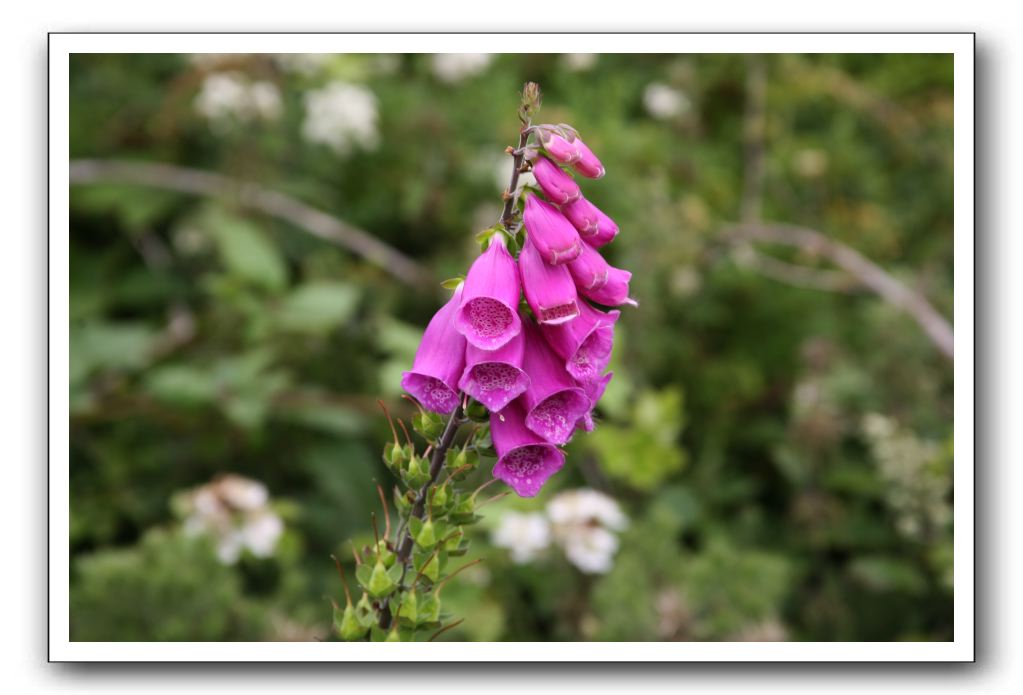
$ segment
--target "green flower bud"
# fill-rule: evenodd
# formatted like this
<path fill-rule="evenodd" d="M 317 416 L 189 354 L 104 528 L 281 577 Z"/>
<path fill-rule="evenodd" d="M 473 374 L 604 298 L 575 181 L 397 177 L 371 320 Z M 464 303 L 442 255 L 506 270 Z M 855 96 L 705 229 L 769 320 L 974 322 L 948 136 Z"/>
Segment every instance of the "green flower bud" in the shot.
<path fill-rule="evenodd" d="M 407 460 L 405 448 L 399 445 L 395 442 L 390 442 L 384 445 L 383 455 L 383 459 L 389 470 L 401 469 L 406 464 Z"/>
<path fill-rule="evenodd" d="M 418 601 L 415 591 L 408 591 L 400 601 L 400 606 L 398 600 L 392 599 L 392 611 L 396 618 L 402 619 L 408 621 L 412 626 L 416 625 L 418 613 L 417 608 Z"/>
<path fill-rule="evenodd" d="M 429 592 L 418 602 L 417 623 L 419 626 L 434 624 L 439 622 L 441 606 L 441 601 L 439 597 L 439 592 Z"/>
<path fill-rule="evenodd" d="M 397 586 L 397 582 L 391 575 L 382 561 L 378 560 L 373 568 L 370 576 L 365 586 L 366 590 L 372 595 L 377 598 L 387 596 L 395 590 Z"/>
<path fill-rule="evenodd" d="M 369 626 L 360 621 L 357 609 L 349 603 L 343 610 L 336 606 L 334 609 L 334 625 L 341 639 L 348 641 L 353 641 L 361 639 L 367 633 Z"/>
<path fill-rule="evenodd" d="M 413 429 L 428 441 L 435 441 L 442 435 L 446 424 L 440 415 L 426 411 L 419 411 L 412 419 Z"/>
<path fill-rule="evenodd" d="M 376 553 L 379 558 L 388 569 L 392 567 L 396 559 L 396 555 L 388 549 L 386 540 L 380 540 L 376 547 Z"/>
<path fill-rule="evenodd" d="M 418 546 L 425 549 L 431 549 L 437 544 L 438 538 L 432 520 L 428 520 L 420 524 L 419 532 L 413 531 L 415 541 Z"/>

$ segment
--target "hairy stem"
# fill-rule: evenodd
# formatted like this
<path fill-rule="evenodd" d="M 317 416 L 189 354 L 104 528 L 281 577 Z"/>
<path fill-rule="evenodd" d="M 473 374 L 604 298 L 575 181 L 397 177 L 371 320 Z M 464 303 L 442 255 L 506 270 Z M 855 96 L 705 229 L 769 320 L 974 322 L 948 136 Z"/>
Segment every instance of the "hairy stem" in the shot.
<path fill-rule="evenodd" d="M 527 120 L 523 125 L 521 130 L 517 148 L 513 151 L 513 165 L 509 185 L 505 193 L 505 205 L 500 220 L 501 224 L 511 231 L 511 225 L 514 220 L 514 212 L 517 196 L 516 191 L 521 168 L 523 163 L 524 151 L 531 129 L 530 124 Z"/>

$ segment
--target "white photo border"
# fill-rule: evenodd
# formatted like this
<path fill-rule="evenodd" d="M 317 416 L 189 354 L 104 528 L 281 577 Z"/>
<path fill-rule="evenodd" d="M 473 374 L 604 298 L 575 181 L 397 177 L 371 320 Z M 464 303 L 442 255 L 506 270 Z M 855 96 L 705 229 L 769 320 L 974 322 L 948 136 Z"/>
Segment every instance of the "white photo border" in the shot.
<path fill-rule="evenodd" d="M 975 660 L 974 324 L 975 144 L 975 36 L 971 33 L 640 33 L 517 34 L 517 53 L 585 51 L 598 44 L 604 53 L 945 53 L 954 55 L 954 245 L 957 292 L 954 297 L 955 349 L 954 379 L 957 389 L 954 407 L 954 641 L 945 642 L 714 642 L 475 643 L 471 642 L 395 643 L 139 643 L 71 642 L 69 630 L 69 393 L 67 389 L 69 369 L 69 56 L 73 53 L 382 53 L 493 52 L 493 33 L 51 33 L 48 38 L 49 145 L 48 150 L 49 257 L 48 532 L 48 657 L 50 661 L 127 662 L 618 662 L 970 662 Z"/>

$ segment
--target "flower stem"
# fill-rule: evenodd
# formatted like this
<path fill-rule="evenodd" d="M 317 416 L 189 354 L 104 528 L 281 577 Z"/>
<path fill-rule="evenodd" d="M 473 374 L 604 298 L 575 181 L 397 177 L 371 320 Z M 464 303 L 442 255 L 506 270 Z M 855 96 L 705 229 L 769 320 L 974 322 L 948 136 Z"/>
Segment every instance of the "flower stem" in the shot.
<path fill-rule="evenodd" d="M 453 443 L 459 426 L 464 423 L 463 409 L 460 403 L 451 415 L 439 440 L 432 453 L 428 480 L 420 489 L 410 512 L 403 524 L 404 532 L 397 551 L 397 560 L 402 566 L 402 575 L 398 585 L 403 586 L 414 544 L 409 519 L 414 518 L 423 519 L 430 488 L 436 483 L 443 469 L 447 452 Z M 388 606 L 384 605 L 381 609 L 379 626 L 384 630 L 389 629 L 392 617 Z"/>

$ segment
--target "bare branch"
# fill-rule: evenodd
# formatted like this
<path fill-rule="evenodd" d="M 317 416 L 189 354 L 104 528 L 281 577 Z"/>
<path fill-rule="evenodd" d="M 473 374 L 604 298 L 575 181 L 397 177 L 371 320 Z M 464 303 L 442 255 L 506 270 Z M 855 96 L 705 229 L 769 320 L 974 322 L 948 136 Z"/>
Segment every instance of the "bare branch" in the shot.
<path fill-rule="evenodd" d="M 201 196 L 230 198 L 241 206 L 287 222 L 319 238 L 357 254 L 407 284 L 423 287 L 435 284 L 431 274 L 413 260 L 368 233 L 318 209 L 280 192 L 255 183 L 239 180 L 220 174 L 160 163 L 117 160 L 93 160 L 83 159 L 70 161 L 69 182 L 73 185 L 114 183 L 146 186 Z"/>
<path fill-rule="evenodd" d="M 949 359 L 953 359 L 954 335 L 952 326 L 923 296 L 895 278 L 879 266 L 853 249 L 811 229 L 783 224 L 740 224 L 724 230 L 723 234 L 728 239 L 736 243 L 759 242 L 778 244 L 793 247 L 829 260 L 893 306 L 909 314 L 940 351 Z"/>

